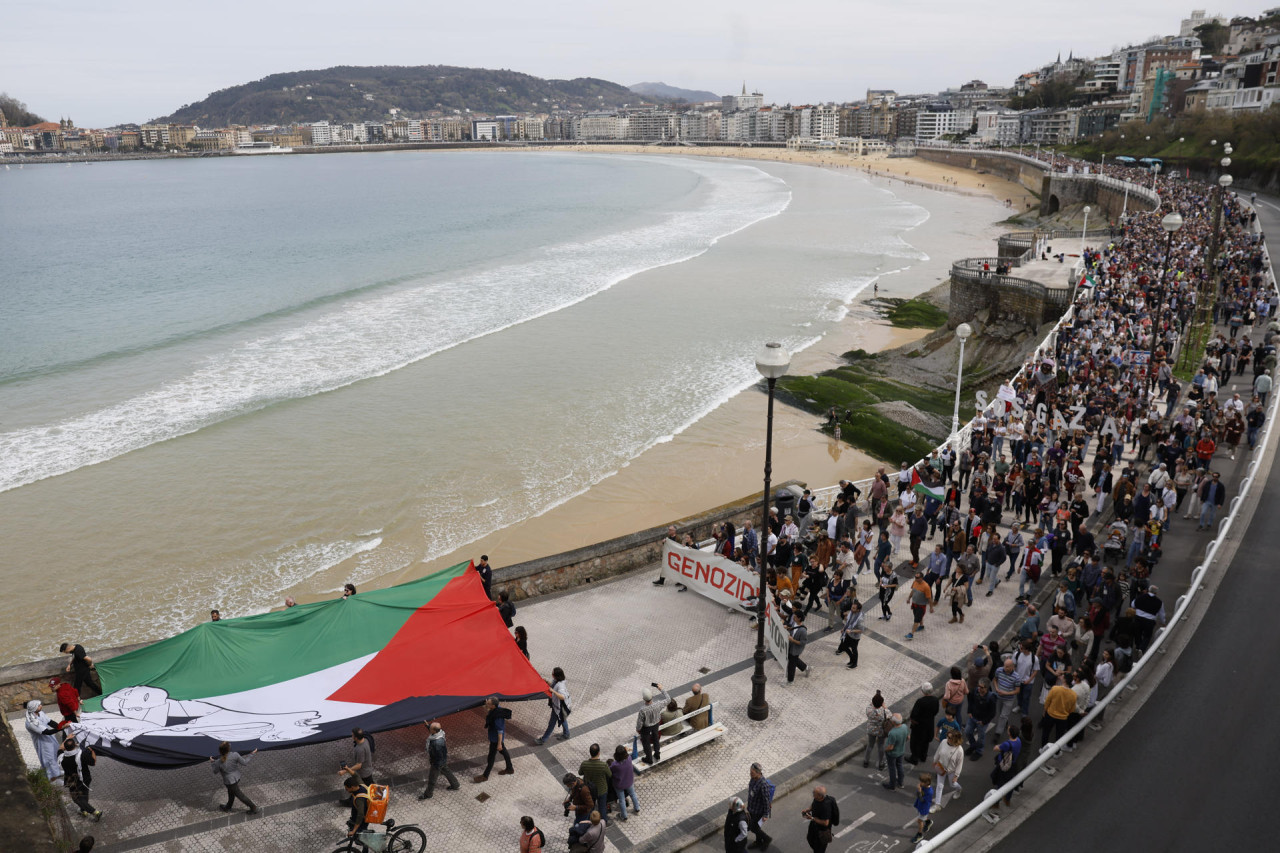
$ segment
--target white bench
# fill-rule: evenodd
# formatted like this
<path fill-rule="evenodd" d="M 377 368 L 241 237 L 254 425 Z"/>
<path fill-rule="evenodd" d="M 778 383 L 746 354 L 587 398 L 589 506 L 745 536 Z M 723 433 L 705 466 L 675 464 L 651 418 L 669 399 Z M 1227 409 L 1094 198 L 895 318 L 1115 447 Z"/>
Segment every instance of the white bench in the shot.
<path fill-rule="evenodd" d="M 632 757 L 636 773 L 642 773 L 724 735 L 728 730 L 723 724 L 715 722 L 715 710 L 719 703 L 713 702 L 709 706 L 669 721 L 663 724 L 663 728 L 703 715 L 708 715 L 708 725 L 701 730 L 689 729 L 677 734 L 662 736 L 659 740 L 661 758 L 650 764 L 644 763 L 639 746 L 639 735 L 633 736 Z"/>

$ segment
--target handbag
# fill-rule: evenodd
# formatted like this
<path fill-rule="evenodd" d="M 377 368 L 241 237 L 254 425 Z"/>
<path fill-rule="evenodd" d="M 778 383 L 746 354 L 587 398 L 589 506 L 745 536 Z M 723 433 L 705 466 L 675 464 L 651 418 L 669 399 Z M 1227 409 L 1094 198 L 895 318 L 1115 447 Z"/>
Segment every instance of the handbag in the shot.
<path fill-rule="evenodd" d="M 823 828 L 818 834 L 818 839 L 822 844 L 827 845 L 831 844 L 834 840 L 834 836 L 830 828 Z"/>

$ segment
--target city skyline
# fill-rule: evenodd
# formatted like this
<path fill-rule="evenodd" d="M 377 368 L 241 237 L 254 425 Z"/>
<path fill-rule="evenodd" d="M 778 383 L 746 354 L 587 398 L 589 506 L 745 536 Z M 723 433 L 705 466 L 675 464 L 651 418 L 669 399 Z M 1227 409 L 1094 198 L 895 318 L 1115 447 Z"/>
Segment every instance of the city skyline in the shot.
<path fill-rule="evenodd" d="M 1018 74 L 1063 52 L 1089 56 L 1178 27 L 1178 20 L 1193 11 L 1142 0 L 1119 9 L 1097 0 L 1076 3 L 1066 21 L 1060 9 L 1019 7 L 1005 0 L 981 0 L 961 8 L 931 0 L 854 7 L 831 0 L 815 0 L 799 15 L 773 3 L 684 5 L 659 0 L 642 21 L 622 10 L 563 4 L 537 7 L 537 14 L 506 0 L 479 9 L 453 8 L 426 11 L 392 0 L 375 0 L 357 12 L 326 0 L 301 13 L 234 2 L 220 6 L 216 17 L 188 8 L 105 8 L 78 0 L 55 7 L 20 7 L 10 16 L 11 42 L 0 87 L 47 118 L 72 115 L 81 126 L 109 126 L 163 116 L 212 92 L 281 72 L 339 65 L 404 65 L 437 64 L 510 69 L 545 78 L 597 77 L 628 86 L 647 79 L 727 95 L 745 85 L 776 103 L 844 102 L 860 98 L 868 87 L 927 92 L 979 78 L 994 86 L 1009 86 Z M 1258 14 L 1267 4 L 1255 8 L 1211 10 L 1229 15 Z M 182 50 L 161 48 L 176 36 Z M 57 45 L 58 61 L 49 62 L 50 45 Z"/>

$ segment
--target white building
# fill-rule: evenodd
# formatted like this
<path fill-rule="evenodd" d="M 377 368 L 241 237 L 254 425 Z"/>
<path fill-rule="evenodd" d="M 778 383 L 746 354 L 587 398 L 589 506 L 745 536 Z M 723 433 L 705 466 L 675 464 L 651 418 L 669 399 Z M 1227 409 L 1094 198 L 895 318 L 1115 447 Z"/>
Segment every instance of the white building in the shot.
<path fill-rule="evenodd" d="M 798 124 L 797 133 L 798 137 L 826 140 L 833 140 L 838 136 L 839 112 L 835 106 L 802 106 L 798 111 Z"/>
<path fill-rule="evenodd" d="M 311 136 L 313 145 L 330 145 L 334 141 L 332 129 L 328 121 L 320 121 L 311 124 Z"/>
<path fill-rule="evenodd" d="M 1193 10 L 1188 18 L 1182 20 L 1179 33 L 1180 38 L 1194 36 L 1197 27 L 1215 22 L 1224 26 L 1230 21 L 1226 16 L 1219 14 L 1210 16 L 1206 14 L 1205 10 Z"/>
<path fill-rule="evenodd" d="M 916 126 L 915 139 L 917 143 L 935 140 L 943 136 L 957 133 L 957 112 L 943 105 L 932 104 L 922 109 L 916 114 Z"/>
<path fill-rule="evenodd" d="M 629 122 L 628 117 L 610 113 L 594 113 L 581 116 L 576 116 L 573 121 L 573 138 L 588 140 L 592 139 L 619 140 L 627 138 Z"/>
<path fill-rule="evenodd" d="M 722 97 L 722 111 L 729 112 L 740 110 L 751 110 L 758 109 L 764 106 L 763 93 L 755 92 L 748 95 L 744 81 L 740 95 L 726 95 Z"/>

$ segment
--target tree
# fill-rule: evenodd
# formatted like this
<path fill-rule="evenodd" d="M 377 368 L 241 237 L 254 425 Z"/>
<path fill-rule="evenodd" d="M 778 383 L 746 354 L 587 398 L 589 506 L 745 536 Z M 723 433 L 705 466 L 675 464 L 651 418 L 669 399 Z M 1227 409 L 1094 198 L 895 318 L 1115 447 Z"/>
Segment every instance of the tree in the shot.
<path fill-rule="evenodd" d="M 0 111 L 11 126 L 26 127 L 44 122 L 44 118 L 30 111 L 25 103 L 11 96 L 7 93 L 0 92 Z"/>
<path fill-rule="evenodd" d="M 1200 39 L 1204 52 L 1212 56 L 1220 55 L 1228 40 L 1230 33 L 1229 28 L 1216 21 L 1211 21 L 1194 28 L 1194 34 Z"/>

